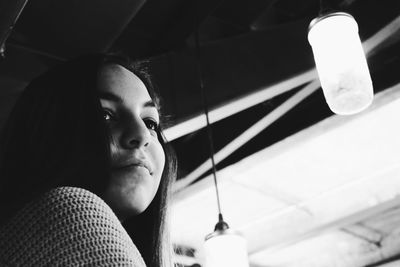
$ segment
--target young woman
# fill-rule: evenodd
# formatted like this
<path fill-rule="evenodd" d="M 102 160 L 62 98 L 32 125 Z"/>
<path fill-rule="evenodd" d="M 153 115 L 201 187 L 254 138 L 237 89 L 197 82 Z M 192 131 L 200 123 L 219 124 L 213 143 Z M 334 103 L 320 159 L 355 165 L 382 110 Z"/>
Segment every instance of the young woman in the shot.
<path fill-rule="evenodd" d="M 1 144 L 0 207 L 0 225 L 8 220 L 27 203 L 51 189 L 62 186 L 70 186 L 84 188 L 100 196 L 111 208 L 119 219 L 139 250 L 148 266 L 169 266 L 168 257 L 171 252 L 165 219 L 167 212 L 169 188 L 176 175 L 176 163 L 174 155 L 162 135 L 163 119 L 159 116 L 160 109 L 159 100 L 155 93 L 150 77 L 141 63 L 131 62 L 125 58 L 112 55 L 89 55 L 65 63 L 51 70 L 32 81 L 25 90 L 16 104 L 5 127 Z"/>

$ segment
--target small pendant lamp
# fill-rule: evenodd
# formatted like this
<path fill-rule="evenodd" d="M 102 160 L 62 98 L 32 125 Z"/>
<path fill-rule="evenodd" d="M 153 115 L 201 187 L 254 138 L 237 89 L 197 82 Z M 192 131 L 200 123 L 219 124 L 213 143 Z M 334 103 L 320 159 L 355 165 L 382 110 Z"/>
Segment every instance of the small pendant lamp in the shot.
<path fill-rule="evenodd" d="M 202 96 L 203 107 L 206 119 L 206 126 L 210 151 L 210 156 L 212 164 L 212 171 L 216 193 L 216 198 L 218 206 L 218 222 L 215 227 L 214 232 L 206 236 L 204 245 L 205 255 L 205 267 L 249 267 L 246 240 L 239 233 L 229 228 L 228 224 L 223 219 L 220 202 L 217 178 L 216 164 L 214 158 L 214 149 L 211 126 L 209 120 L 209 116 L 207 100 L 202 73 L 200 55 L 199 29 L 199 23 L 198 16 L 196 16 L 197 22 L 197 27 L 195 35 L 196 57 L 197 72 Z"/>
<path fill-rule="evenodd" d="M 223 221 L 221 213 L 220 218 L 218 223 L 216 224 L 214 232 L 206 236 L 204 245 L 206 258 L 206 267 L 219 267 L 223 266 L 236 267 L 249 267 L 248 259 L 246 241 L 240 234 L 233 230 L 229 228 L 228 224 Z"/>
<path fill-rule="evenodd" d="M 308 39 L 312 49 L 318 74 L 326 101 L 330 109 L 335 113 L 341 115 L 348 115 L 357 113 L 363 110 L 369 106 L 373 99 L 373 87 L 366 59 L 358 33 L 358 26 L 356 21 L 350 14 L 342 12 L 333 12 L 315 18 L 310 24 L 308 34 Z"/>

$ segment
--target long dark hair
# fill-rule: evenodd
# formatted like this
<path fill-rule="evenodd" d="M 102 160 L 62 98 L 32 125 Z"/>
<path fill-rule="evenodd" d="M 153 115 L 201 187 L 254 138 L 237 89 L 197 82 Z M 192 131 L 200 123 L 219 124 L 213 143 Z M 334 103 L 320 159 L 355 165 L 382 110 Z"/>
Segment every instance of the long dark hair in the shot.
<path fill-rule="evenodd" d="M 11 216 L 29 201 L 52 188 L 60 186 L 73 186 L 85 188 L 101 196 L 104 191 L 110 176 L 110 137 L 105 124 L 97 90 L 98 73 L 103 66 L 109 64 L 118 64 L 131 71 L 142 80 L 154 102 L 160 107 L 160 102 L 151 79 L 143 62 L 134 62 L 123 56 L 95 54 L 81 57 L 61 64 L 35 79 L 26 88 L 17 102 L 5 126 L 1 141 L 0 211 L 2 215 L 0 224 Z M 170 247 L 166 222 L 168 198 L 171 184 L 176 175 L 176 160 L 172 149 L 167 143 L 160 129 L 158 138 L 164 149 L 166 161 L 159 188 L 154 199 L 148 208 L 141 214 L 125 221 L 124 226 L 138 248 L 148 266 L 170 266 Z M 163 126 L 163 119 L 161 115 L 161 129 Z"/>

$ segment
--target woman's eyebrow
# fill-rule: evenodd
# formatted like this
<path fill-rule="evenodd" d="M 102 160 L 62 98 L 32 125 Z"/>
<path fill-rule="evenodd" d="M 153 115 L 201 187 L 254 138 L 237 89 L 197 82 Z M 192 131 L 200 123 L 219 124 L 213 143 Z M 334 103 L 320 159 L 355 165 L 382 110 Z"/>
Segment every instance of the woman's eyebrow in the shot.
<path fill-rule="evenodd" d="M 143 104 L 144 107 L 151 107 L 156 108 L 156 107 L 155 103 L 151 100 L 148 101 Z"/>
<path fill-rule="evenodd" d="M 106 100 L 112 101 L 118 103 L 118 104 L 122 104 L 124 101 L 120 96 L 113 94 L 115 93 L 107 92 L 100 92 L 100 94 L 99 98 Z M 148 100 L 150 101 L 146 101 L 143 105 L 143 107 L 148 107 L 157 108 L 155 104 L 152 100 Z"/>
<path fill-rule="evenodd" d="M 99 98 L 115 102 L 120 103 L 124 102 L 122 101 L 124 100 L 120 97 L 110 92 L 100 92 Z"/>

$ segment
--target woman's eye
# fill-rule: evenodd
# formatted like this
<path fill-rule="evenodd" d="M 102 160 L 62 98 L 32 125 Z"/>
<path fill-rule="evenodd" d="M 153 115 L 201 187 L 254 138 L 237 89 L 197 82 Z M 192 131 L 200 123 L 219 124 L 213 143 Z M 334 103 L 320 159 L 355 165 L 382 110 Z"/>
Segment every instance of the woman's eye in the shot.
<path fill-rule="evenodd" d="M 110 121 L 114 119 L 114 117 L 113 113 L 109 110 L 104 109 L 103 112 L 103 117 L 105 121 Z"/>
<path fill-rule="evenodd" d="M 144 121 L 144 122 L 146 126 L 149 130 L 158 131 L 159 125 L 155 120 L 151 119 L 147 119 L 145 120 Z"/>

